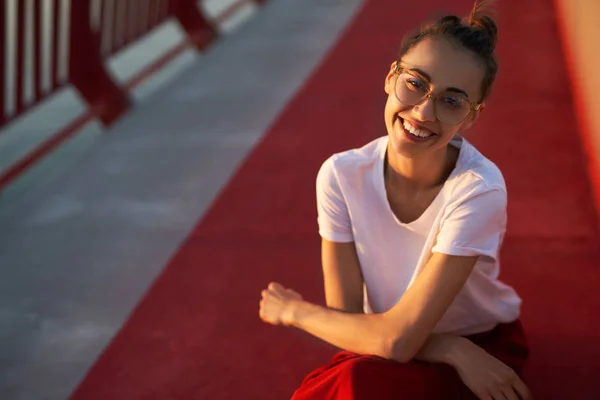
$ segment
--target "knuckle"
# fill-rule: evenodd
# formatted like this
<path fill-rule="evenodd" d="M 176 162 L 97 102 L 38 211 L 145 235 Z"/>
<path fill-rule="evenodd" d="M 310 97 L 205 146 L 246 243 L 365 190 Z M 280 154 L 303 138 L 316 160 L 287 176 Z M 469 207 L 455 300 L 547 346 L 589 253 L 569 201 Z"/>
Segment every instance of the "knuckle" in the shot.
<path fill-rule="evenodd" d="M 501 382 L 505 384 L 509 382 L 511 382 L 515 379 L 516 375 L 512 370 L 509 369 L 504 371 L 503 372 L 500 376 L 500 378 Z"/>

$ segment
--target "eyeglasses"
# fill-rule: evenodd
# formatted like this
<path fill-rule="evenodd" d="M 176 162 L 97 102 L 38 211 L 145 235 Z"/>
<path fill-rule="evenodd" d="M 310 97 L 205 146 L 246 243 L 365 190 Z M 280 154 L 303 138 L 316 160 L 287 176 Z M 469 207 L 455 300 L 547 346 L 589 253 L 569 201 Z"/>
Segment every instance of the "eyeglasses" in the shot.
<path fill-rule="evenodd" d="M 480 109 L 482 103 L 473 104 L 464 94 L 448 90 L 437 94 L 432 93 L 427 81 L 416 73 L 401 67 L 397 62 L 394 71 L 398 75 L 395 85 L 395 94 L 398 100 L 405 105 L 410 106 L 414 106 L 420 104 L 430 97 L 434 103 L 434 111 L 436 116 L 440 121 L 449 125 L 457 125 L 464 121 L 472 111 L 476 111 Z"/>

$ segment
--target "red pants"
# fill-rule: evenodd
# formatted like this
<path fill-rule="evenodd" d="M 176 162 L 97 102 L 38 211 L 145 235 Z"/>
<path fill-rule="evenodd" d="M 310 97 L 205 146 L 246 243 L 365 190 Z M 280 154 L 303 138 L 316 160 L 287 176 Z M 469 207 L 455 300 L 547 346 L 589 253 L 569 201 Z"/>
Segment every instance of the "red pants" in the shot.
<path fill-rule="evenodd" d="M 360 355 L 346 351 L 342 351 L 335 355 L 330 363 L 310 373 L 293 395 L 292 400 L 329 400 L 333 399 L 354 400 L 385 400 L 390 399 L 399 400 L 454 399 L 467 400 L 476 398 L 462 382 L 453 367 L 445 364 L 418 362 L 400 363 L 375 356 Z M 528 352 L 527 344 L 519 321 L 513 323 L 500 325 L 490 332 L 468 336 L 469 339 L 512 368 L 520 374 Z"/>

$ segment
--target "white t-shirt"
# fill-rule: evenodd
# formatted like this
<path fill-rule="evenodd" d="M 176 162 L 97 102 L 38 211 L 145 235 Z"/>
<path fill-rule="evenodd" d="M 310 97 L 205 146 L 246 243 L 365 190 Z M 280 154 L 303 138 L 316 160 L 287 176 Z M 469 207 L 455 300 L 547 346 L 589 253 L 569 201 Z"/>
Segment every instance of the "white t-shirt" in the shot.
<path fill-rule="evenodd" d="M 492 330 L 498 323 L 515 321 L 520 315 L 521 299 L 511 287 L 498 280 L 499 270 L 498 255 L 506 228 L 506 210 L 507 194 L 504 180 L 498 168 L 462 137 L 458 137 L 450 143 L 460 149 L 456 166 L 433 202 L 418 219 L 410 223 L 402 223 L 395 217 L 387 199 L 384 181 L 384 162 L 388 139 L 386 135 L 360 148 L 335 154 L 324 162 L 317 176 L 317 199 L 319 232 L 322 237 L 332 242 L 354 242 L 365 282 L 365 312 L 384 312 L 394 306 L 423 269 L 431 254 L 435 252 L 463 256 L 480 256 L 464 287 L 434 329 L 435 333 L 451 333 L 465 335 Z"/>

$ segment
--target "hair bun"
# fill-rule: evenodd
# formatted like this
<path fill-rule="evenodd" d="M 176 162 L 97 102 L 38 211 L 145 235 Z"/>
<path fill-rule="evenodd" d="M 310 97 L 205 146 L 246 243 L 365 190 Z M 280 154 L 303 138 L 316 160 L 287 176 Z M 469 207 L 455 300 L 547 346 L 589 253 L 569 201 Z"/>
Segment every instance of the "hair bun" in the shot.
<path fill-rule="evenodd" d="M 489 41 L 493 50 L 497 42 L 498 31 L 497 26 L 490 14 L 492 14 L 491 4 L 494 0 L 485 0 L 478 3 L 476 2 L 467 20 L 467 24 L 485 34 Z"/>

